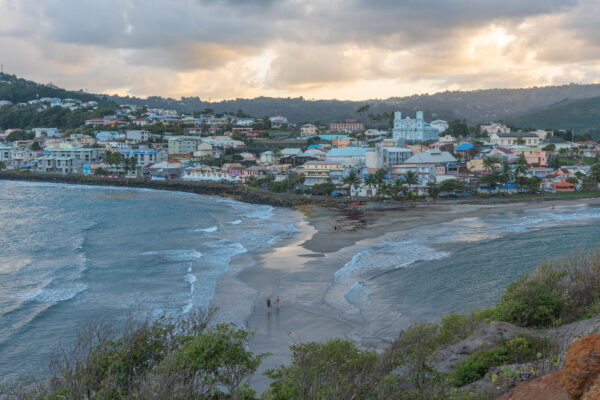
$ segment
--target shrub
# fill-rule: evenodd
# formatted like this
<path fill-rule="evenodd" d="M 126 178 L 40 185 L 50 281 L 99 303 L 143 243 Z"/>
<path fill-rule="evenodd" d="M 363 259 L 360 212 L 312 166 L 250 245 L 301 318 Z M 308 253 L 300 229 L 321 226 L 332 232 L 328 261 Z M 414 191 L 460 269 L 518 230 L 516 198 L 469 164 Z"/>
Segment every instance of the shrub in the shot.
<path fill-rule="evenodd" d="M 497 318 L 501 320 L 525 327 L 547 327 L 556 322 L 561 316 L 565 307 L 565 301 L 561 295 L 557 280 L 560 274 L 548 271 L 529 277 L 525 275 L 508 286 L 496 308 Z"/>
<path fill-rule="evenodd" d="M 352 342 L 341 339 L 334 339 L 324 343 L 315 343 L 299 344 L 291 346 L 292 354 L 292 361 L 290 365 L 266 371 L 265 375 L 272 379 L 270 394 L 271 399 L 306 399 L 329 398 L 343 399 L 348 398 L 365 398 L 372 391 L 387 372 L 378 370 L 378 359 L 375 353 L 359 350 Z"/>
<path fill-rule="evenodd" d="M 507 340 L 499 347 L 488 350 L 474 352 L 468 359 L 458 364 L 453 374 L 452 381 L 456 386 L 462 386 L 480 379 L 493 367 L 500 366 L 506 363 L 522 363 L 531 361 L 543 356 L 548 356 L 551 352 L 551 348 L 548 341 L 544 339 L 534 338 L 520 336 L 516 336 L 511 339 Z"/>
<path fill-rule="evenodd" d="M 466 314 L 451 313 L 443 317 L 440 322 L 439 335 L 439 344 L 445 344 L 449 343 L 453 344 L 468 337 L 480 324 L 492 320 L 495 312 L 492 308 L 481 310 L 476 310 Z"/>

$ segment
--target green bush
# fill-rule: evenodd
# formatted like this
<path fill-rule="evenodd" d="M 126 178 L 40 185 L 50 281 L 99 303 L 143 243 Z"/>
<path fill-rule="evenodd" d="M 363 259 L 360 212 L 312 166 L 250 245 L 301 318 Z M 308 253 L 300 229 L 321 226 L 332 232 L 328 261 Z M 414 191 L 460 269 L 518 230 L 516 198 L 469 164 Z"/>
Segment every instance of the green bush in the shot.
<path fill-rule="evenodd" d="M 474 353 L 466 360 L 457 365 L 452 378 L 452 382 L 457 386 L 462 386 L 480 379 L 488 372 L 490 368 L 507 364 L 515 364 L 528 362 L 551 353 L 551 348 L 548 341 L 544 339 L 534 338 L 520 336 L 516 336 L 511 339 L 507 340 L 499 347 L 488 350 L 479 351 Z"/>
<path fill-rule="evenodd" d="M 496 308 L 496 316 L 500 320 L 512 323 L 519 326 L 540 328 L 550 326 L 556 323 L 560 318 L 565 307 L 565 301 L 562 297 L 555 278 L 558 278 L 557 274 L 545 273 L 530 278 L 525 275 L 508 286 Z"/>
<path fill-rule="evenodd" d="M 440 322 L 439 335 L 439 344 L 445 344 L 449 343 L 454 344 L 467 337 L 481 324 L 493 320 L 495 311 L 491 308 L 481 310 L 476 310 L 466 314 L 451 313 L 443 317 Z"/>

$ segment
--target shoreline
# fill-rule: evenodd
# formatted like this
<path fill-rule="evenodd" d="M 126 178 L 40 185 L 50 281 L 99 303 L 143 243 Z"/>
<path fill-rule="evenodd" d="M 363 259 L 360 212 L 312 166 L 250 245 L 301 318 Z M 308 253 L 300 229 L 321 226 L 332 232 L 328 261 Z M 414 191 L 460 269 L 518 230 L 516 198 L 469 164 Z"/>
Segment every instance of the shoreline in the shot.
<path fill-rule="evenodd" d="M 104 178 L 95 176 L 28 173 L 9 171 L 0 171 L 0 180 L 42 182 L 61 184 L 123 187 L 132 188 L 143 188 L 167 191 L 174 191 L 229 198 L 246 203 L 268 205 L 276 207 L 296 207 L 309 206 L 359 210 L 350 203 L 361 200 L 368 202 L 369 206 L 384 209 L 414 207 L 435 204 L 448 204 L 493 205 L 510 204 L 526 202 L 545 202 L 554 201 L 559 202 L 600 198 L 600 191 L 595 192 L 555 194 L 528 195 L 523 199 L 523 195 L 466 198 L 430 198 L 410 200 L 376 199 L 370 198 L 366 199 L 324 196 L 308 196 L 291 193 L 277 193 L 262 189 L 247 186 L 214 182 L 187 182 L 179 180 L 158 180 L 115 178 Z"/>
<path fill-rule="evenodd" d="M 255 332 L 250 348 L 257 353 L 269 352 L 273 354 L 264 359 L 260 369 L 252 380 L 252 387 L 259 392 L 268 388 L 267 381 L 262 375 L 264 370 L 278 367 L 289 362 L 290 353 L 289 346 L 297 343 L 314 341 L 321 342 L 338 337 L 352 340 L 360 347 L 367 349 L 380 349 L 388 345 L 391 339 L 414 321 L 399 313 L 389 313 L 383 319 L 381 314 L 369 319 L 356 310 L 350 312 L 333 307 L 329 298 L 331 285 L 337 272 L 347 264 L 356 254 L 372 245 L 384 242 L 387 237 L 419 228 L 432 228 L 436 225 L 466 217 L 473 218 L 489 214 L 502 215 L 515 212 L 548 208 L 552 206 L 546 202 L 523 202 L 498 205 L 464 204 L 432 204 L 414 205 L 401 210 L 396 207 L 365 209 L 358 215 L 341 210 L 319 207 L 299 207 L 300 220 L 296 225 L 299 231 L 293 238 L 279 240 L 253 252 L 254 265 L 241 271 L 236 277 L 242 285 L 252 290 L 252 306 L 242 305 L 246 310 L 253 309 L 244 323 L 246 327 Z M 561 202 L 561 207 L 581 204 L 600 205 L 600 199 L 573 199 L 569 202 Z M 267 311 L 265 301 L 268 295 L 273 301 L 279 295 L 282 301 L 280 310 Z"/>

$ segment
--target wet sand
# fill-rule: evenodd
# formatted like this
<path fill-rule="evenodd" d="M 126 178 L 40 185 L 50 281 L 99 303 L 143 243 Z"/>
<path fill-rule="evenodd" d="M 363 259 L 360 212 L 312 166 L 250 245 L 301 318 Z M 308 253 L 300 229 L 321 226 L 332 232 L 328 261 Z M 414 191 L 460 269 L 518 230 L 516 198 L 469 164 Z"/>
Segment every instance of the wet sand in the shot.
<path fill-rule="evenodd" d="M 339 210 L 307 206 L 297 210 L 299 231 L 292 239 L 282 239 L 252 254 L 255 264 L 242 270 L 237 276 L 227 276 L 223 278 L 215 297 L 221 313 L 230 320 L 245 325 L 256 333 L 251 343 L 251 350 L 257 353 L 269 353 L 252 381 L 252 387 L 259 391 L 267 389 L 268 381 L 262 374 L 267 369 L 278 367 L 289 362 L 290 354 L 289 346 L 297 343 L 315 341 L 322 342 L 335 337 L 343 337 L 356 341 L 362 348 L 379 348 L 384 346 L 402 329 L 411 322 L 401 315 L 388 315 L 386 324 L 376 327 L 380 334 L 371 336 L 374 328 L 364 329 L 365 322 L 360 315 L 343 314 L 332 307 L 324 300 L 336 272 L 351 260 L 361 246 L 381 241 L 389 233 L 451 221 L 458 218 L 475 217 L 487 214 L 498 214 L 530 208 L 547 208 L 551 211 L 552 203 L 527 201 L 497 204 L 471 204 L 446 202 L 399 205 L 399 204 Z M 245 304 L 227 304 L 227 292 L 239 294 L 244 290 L 252 300 Z M 600 199 L 575 199 L 560 202 L 561 207 L 573 204 L 599 204 Z M 267 296 L 274 302 L 278 295 L 282 301 L 278 312 L 274 306 L 269 312 L 266 306 Z M 247 255 L 240 255 L 236 262 L 247 262 Z M 235 315 L 226 310 L 237 309 Z"/>

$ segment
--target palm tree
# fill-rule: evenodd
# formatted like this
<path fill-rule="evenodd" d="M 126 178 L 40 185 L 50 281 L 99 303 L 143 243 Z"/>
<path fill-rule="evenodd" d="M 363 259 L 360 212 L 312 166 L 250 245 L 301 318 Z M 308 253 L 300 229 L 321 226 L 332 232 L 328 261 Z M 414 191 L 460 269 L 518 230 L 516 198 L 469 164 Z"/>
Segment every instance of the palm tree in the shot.
<path fill-rule="evenodd" d="M 513 176 L 513 173 L 510 166 L 506 161 L 502 165 L 502 169 L 500 173 L 500 182 L 504 183 L 506 187 L 505 188 L 507 196 L 508 194 L 508 184 Z"/>
<path fill-rule="evenodd" d="M 514 172 L 514 178 L 517 183 L 520 187 L 519 181 L 520 183 L 520 177 L 526 175 L 528 170 L 528 165 L 526 160 L 523 154 L 521 154 L 518 159 L 517 162 Z"/>
<path fill-rule="evenodd" d="M 413 171 L 407 171 L 403 178 L 404 178 L 405 183 L 408 185 L 409 191 L 412 189 L 412 185 L 415 185 L 419 183 L 419 180 L 417 174 Z"/>
<path fill-rule="evenodd" d="M 371 195 L 372 197 L 372 188 L 376 186 L 377 182 L 375 177 L 373 174 L 369 174 L 365 180 L 365 184 L 367 185 L 370 197 Z"/>
<path fill-rule="evenodd" d="M 497 165 L 501 162 L 498 158 L 494 157 L 488 157 L 483 160 L 483 166 L 486 171 L 493 171 L 497 169 Z"/>
<path fill-rule="evenodd" d="M 390 187 L 389 189 L 393 197 L 396 199 L 398 198 L 400 193 L 405 193 L 407 189 L 402 179 L 395 179 L 393 183 Z"/>
<path fill-rule="evenodd" d="M 359 180 L 355 172 L 351 171 L 348 175 L 347 177 L 343 178 L 342 183 L 349 186 L 349 190 L 351 197 L 352 195 L 352 188 L 358 186 Z"/>

